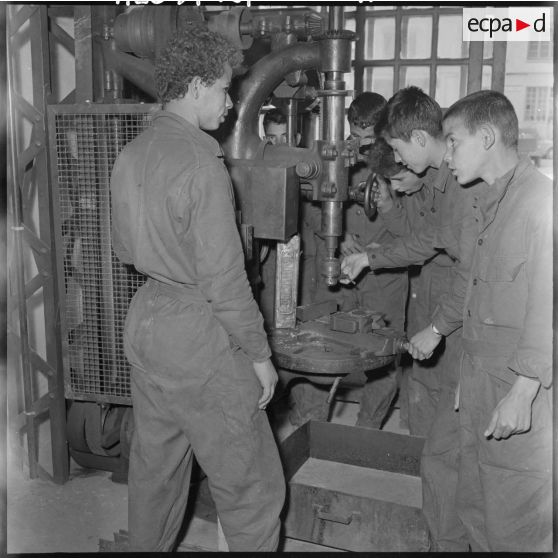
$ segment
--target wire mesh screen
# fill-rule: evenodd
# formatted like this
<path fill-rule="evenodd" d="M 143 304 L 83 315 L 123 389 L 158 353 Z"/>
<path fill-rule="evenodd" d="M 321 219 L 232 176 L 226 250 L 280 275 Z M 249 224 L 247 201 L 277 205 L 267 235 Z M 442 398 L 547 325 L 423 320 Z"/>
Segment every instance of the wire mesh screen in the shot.
<path fill-rule="evenodd" d="M 66 360 L 65 385 L 67 397 L 101 402 L 126 403 L 131 401 L 129 365 L 123 352 L 123 327 L 130 299 L 146 279 L 132 267 L 121 264 L 111 248 L 110 177 L 114 161 L 124 146 L 151 124 L 151 112 L 146 105 L 142 112 L 107 112 L 112 107 L 99 105 L 99 113 L 93 111 L 68 113 L 56 114 L 54 119 L 56 156 L 54 188 L 58 188 L 59 218 L 55 220 L 60 229 L 61 247 L 57 251 L 63 263 L 64 289 L 62 295 L 64 299 L 62 322 L 69 355 Z"/>

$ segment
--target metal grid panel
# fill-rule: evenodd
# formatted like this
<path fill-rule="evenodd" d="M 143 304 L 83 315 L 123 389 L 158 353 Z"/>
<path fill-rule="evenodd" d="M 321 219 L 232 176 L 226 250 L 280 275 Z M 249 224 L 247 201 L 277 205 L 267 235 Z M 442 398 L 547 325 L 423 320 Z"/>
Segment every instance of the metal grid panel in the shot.
<path fill-rule="evenodd" d="M 117 403 L 128 403 L 131 399 L 129 365 L 123 351 L 123 327 L 130 299 L 146 278 L 132 267 L 120 264 L 111 247 L 110 208 L 110 175 L 115 159 L 125 145 L 151 124 L 151 112 L 147 104 L 141 111 L 122 112 L 122 107 L 98 106 L 79 112 L 79 105 L 74 112 L 65 110 L 54 118 L 57 180 L 54 185 L 57 190 L 59 238 L 61 243 L 58 255 L 62 260 L 64 282 L 63 327 L 68 355 L 65 373 L 66 395 L 71 398 Z"/>

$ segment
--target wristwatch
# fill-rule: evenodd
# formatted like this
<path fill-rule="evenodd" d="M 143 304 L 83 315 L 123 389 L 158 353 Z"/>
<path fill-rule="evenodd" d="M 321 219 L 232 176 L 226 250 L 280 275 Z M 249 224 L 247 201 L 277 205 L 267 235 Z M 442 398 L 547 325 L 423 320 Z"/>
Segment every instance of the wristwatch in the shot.
<path fill-rule="evenodd" d="M 442 335 L 437 329 L 434 324 L 431 324 L 431 328 L 434 333 L 439 336 L 443 336 Z"/>

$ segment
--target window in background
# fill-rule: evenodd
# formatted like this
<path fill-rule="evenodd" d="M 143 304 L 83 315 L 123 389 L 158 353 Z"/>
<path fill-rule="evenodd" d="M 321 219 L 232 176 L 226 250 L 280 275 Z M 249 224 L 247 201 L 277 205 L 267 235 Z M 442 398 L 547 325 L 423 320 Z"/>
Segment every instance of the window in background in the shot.
<path fill-rule="evenodd" d="M 465 94 L 466 86 L 466 67 L 462 66 L 439 65 L 436 71 L 436 92 L 435 97 L 440 106 L 447 108 Z"/>
<path fill-rule="evenodd" d="M 446 6 L 409 6 L 359 6 L 354 8 L 357 35 L 364 39 L 356 44 L 354 65 L 355 73 L 355 86 L 358 92 L 373 89 L 388 98 L 396 91 L 405 86 L 416 85 L 435 98 L 444 108 L 468 92 L 483 88 L 492 88 L 503 91 L 504 82 L 506 42 L 479 44 L 462 42 L 462 7 Z"/>
<path fill-rule="evenodd" d="M 467 58 L 469 54 L 469 43 L 459 40 L 462 34 L 462 17 L 459 15 L 439 15 L 437 54 L 438 58 L 450 58 L 452 59 Z"/>
<path fill-rule="evenodd" d="M 393 6 L 367 6 L 366 9 L 366 11 L 392 11 L 396 8 Z"/>
<path fill-rule="evenodd" d="M 394 77 L 393 75 L 394 71 L 393 67 L 380 67 L 374 68 L 368 67 L 364 69 L 364 91 L 373 91 L 378 93 L 388 99 L 393 95 L 393 81 Z"/>
<path fill-rule="evenodd" d="M 537 41 L 532 41 L 528 43 L 527 58 L 529 60 L 550 60 L 552 56 L 552 42 L 548 41 L 547 42 Z"/>
<path fill-rule="evenodd" d="M 400 66 L 400 86 L 401 88 L 414 85 L 419 87 L 425 91 L 429 91 L 430 71 L 430 66 Z"/>
<path fill-rule="evenodd" d="M 425 59 L 429 58 L 431 54 L 432 20 L 432 16 L 422 17 L 405 16 L 402 18 L 401 45 L 401 59 Z"/>
<path fill-rule="evenodd" d="M 493 58 L 494 44 L 493 42 L 485 42 L 483 45 L 483 59 L 489 59 Z"/>
<path fill-rule="evenodd" d="M 492 78 L 492 66 L 488 65 L 483 65 L 481 85 L 481 89 L 485 90 L 491 88 Z"/>
<path fill-rule="evenodd" d="M 525 109 L 524 120 L 536 122 L 552 122 L 552 87 L 526 87 L 525 104 Z"/>
<path fill-rule="evenodd" d="M 364 39 L 365 37 L 365 54 L 366 58 L 378 60 L 393 60 L 395 53 L 395 17 L 379 17 L 377 18 L 371 18 L 366 21 Z"/>

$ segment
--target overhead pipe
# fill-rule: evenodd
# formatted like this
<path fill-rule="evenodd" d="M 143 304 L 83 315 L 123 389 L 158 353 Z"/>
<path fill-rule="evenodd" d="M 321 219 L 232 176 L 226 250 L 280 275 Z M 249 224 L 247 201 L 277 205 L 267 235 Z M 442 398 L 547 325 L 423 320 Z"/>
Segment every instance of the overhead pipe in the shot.
<path fill-rule="evenodd" d="M 283 81 L 284 76 L 296 70 L 320 69 L 320 48 L 317 42 L 298 43 L 267 55 L 254 64 L 247 73 L 240 86 L 236 108 L 238 119 L 229 138 L 224 145 L 225 152 L 229 158 L 236 159 L 254 158 L 261 140 L 258 131 L 258 117 L 261 107 L 274 90 Z"/>

